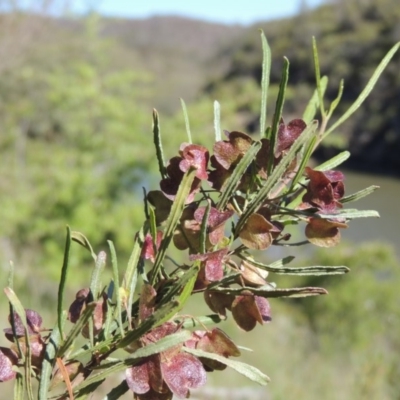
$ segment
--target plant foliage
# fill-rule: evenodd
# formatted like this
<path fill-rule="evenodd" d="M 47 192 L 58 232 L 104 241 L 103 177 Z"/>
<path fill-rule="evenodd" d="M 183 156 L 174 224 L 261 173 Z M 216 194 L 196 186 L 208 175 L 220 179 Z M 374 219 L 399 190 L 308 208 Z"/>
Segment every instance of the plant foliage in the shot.
<path fill-rule="evenodd" d="M 9 327 L 4 332 L 11 344 L 9 348 L 0 348 L 0 381 L 16 379 L 16 399 L 24 390 L 30 400 L 34 398 L 32 380 L 39 380 L 38 399 L 85 398 L 113 373 L 125 371 L 125 380 L 110 392 L 107 398 L 116 398 L 130 389 L 137 399 L 171 399 L 173 395 L 182 398 L 188 397 L 191 389 L 204 386 L 209 372 L 229 367 L 264 386 L 270 379 L 255 367 L 230 358 L 240 356 L 240 349 L 217 324 L 231 315 L 238 326 L 245 332 L 271 322 L 273 313 L 269 299 L 280 297 L 302 297 L 328 294 L 324 288 L 311 285 L 300 287 L 278 287 L 273 282 L 273 274 L 318 276 L 347 273 L 346 266 L 304 266 L 296 269 L 288 266 L 294 257 L 288 257 L 268 265 L 257 260 L 257 254 L 274 246 L 295 246 L 311 244 L 321 247 L 334 247 L 340 242 L 340 233 L 353 218 L 379 217 L 377 211 L 345 209 L 344 205 L 372 192 L 374 188 L 345 197 L 344 174 L 334 169 L 348 154 L 341 155 L 318 167 L 307 166 L 310 157 L 321 141 L 360 105 L 399 46 L 395 45 L 382 62 L 355 104 L 334 125 L 328 125 L 334 110 L 340 100 L 341 88 L 338 97 L 326 111 L 323 97 L 327 80 L 320 75 L 316 40 L 313 45 L 317 89 L 303 117 L 284 122 L 283 115 L 290 62 L 285 58 L 272 123 L 267 127 L 266 109 L 270 67 L 270 49 L 262 32 L 262 45 L 264 54 L 261 109 L 261 137 L 258 141 L 240 131 L 225 131 L 224 139 L 220 138 L 219 104 L 215 102 L 215 120 L 216 140 L 212 148 L 193 143 L 186 106 L 182 103 L 189 142 L 181 144 L 175 156 L 165 162 L 158 113 L 153 112 L 153 134 L 161 179 L 158 189 L 144 194 L 145 221 L 136 235 L 131 256 L 120 284 L 117 254 L 113 242 L 109 240 L 110 256 L 104 250 L 96 253 L 85 236 L 68 228 L 59 291 L 55 326 L 51 331 L 42 327 L 42 319 L 38 312 L 24 308 L 12 288 L 12 274 L 5 292 L 10 304 Z M 89 287 L 80 289 L 67 311 L 64 304 L 72 242 L 82 245 L 95 260 Z M 200 293 L 213 314 L 209 316 L 189 316 L 180 313 L 189 297 Z M 293 224 L 304 228 L 304 240 L 295 243 L 286 229 Z M 110 257 L 114 279 L 104 286 L 102 278 Z M 172 259 L 171 247 L 188 254 L 185 264 Z M 318 107 L 322 118 L 320 122 L 314 119 Z M 67 330 L 66 320 L 74 325 Z"/>

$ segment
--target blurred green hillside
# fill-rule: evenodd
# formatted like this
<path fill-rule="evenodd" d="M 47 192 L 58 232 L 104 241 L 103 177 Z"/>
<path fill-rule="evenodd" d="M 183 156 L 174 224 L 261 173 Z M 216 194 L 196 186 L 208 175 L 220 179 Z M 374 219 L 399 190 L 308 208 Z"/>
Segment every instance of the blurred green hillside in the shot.
<path fill-rule="evenodd" d="M 306 9 L 294 18 L 257 25 L 264 30 L 274 54 L 271 76 L 272 82 L 279 83 L 282 57 L 286 56 L 290 62 L 289 88 L 292 98 L 287 101 L 285 110 L 288 118 L 301 114 L 311 94 L 315 80 L 310 41 L 311 36 L 316 36 L 320 53 L 320 66 L 322 74 L 328 76 L 327 98 L 331 101 L 337 96 L 340 80 L 344 78 L 344 88 L 343 97 L 337 112 L 338 116 L 355 100 L 373 72 L 375 67 L 394 43 L 400 40 L 400 8 L 395 0 L 340 0 L 330 2 L 312 11 Z M 400 77 L 399 73 L 400 57 L 398 53 L 379 81 L 372 94 L 353 118 L 331 138 L 331 142 L 320 150 L 319 157 L 325 158 L 344 148 L 351 150 L 352 158 L 346 166 L 364 171 L 375 172 L 400 176 L 400 161 L 398 154 L 400 147 Z M 229 65 L 223 74 L 208 84 L 206 88 L 211 97 L 225 97 L 228 93 L 239 100 L 237 111 L 244 113 L 247 131 L 257 131 L 258 117 L 246 99 L 241 103 L 243 93 L 247 98 L 250 86 L 257 85 L 261 77 L 261 53 L 253 25 L 228 47 L 220 51 L 214 61 L 225 60 Z"/>
<path fill-rule="evenodd" d="M 93 13 L 83 17 L 59 17 L 15 11 L 0 14 L 0 245 L 1 285 L 6 286 L 9 259 L 16 265 L 16 288 L 29 307 L 54 303 L 60 270 L 66 225 L 87 235 L 96 251 L 106 248 L 106 239 L 112 239 L 118 251 L 121 266 L 129 258 L 134 234 L 143 221 L 142 188 L 154 189 L 158 183 L 152 137 L 152 109 L 159 110 L 166 157 L 172 157 L 186 136 L 179 97 L 186 101 L 194 141 L 203 145 L 213 141 L 213 100 L 221 102 L 222 128 L 252 133 L 258 131 L 261 66 L 261 47 L 258 28 L 264 29 L 272 50 L 271 98 L 268 106 L 271 117 L 280 78 L 283 55 L 290 60 L 288 95 L 283 116 L 287 120 L 301 116 L 315 86 L 310 36 L 317 37 L 322 72 L 330 78 L 326 96 L 331 100 L 336 97 L 340 79 L 344 78 L 344 94 L 337 116 L 354 101 L 389 48 L 400 39 L 400 8 L 395 0 L 335 0 L 314 10 L 304 9 L 294 18 L 262 23 L 250 27 L 221 25 L 175 17 L 159 17 L 143 20 L 105 18 Z M 347 265 L 353 268 L 352 275 L 330 280 L 297 283 L 327 285 L 332 294 L 325 299 L 274 303 L 274 322 L 256 333 L 246 347 L 261 342 L 262 353 L 257 350 L 247 357 L 273 378 L 274 385 L 266 391 L 275 399 L 400 399 L 399 374 L 399 303 L 400 265 L 391 249 L 385 245 L 364 246 L 358 251 L 350 244 L 333 253 L 317 253 L 312 263 Z M 400 176 L 400 58 L 397 54 L 380 79 L 372 94 L 355 115 L 317 154 L 322 160 L 345 148 L 350 148 L 353 157 L 347 167 Z M 76 272 L 70 279 L 71 296 L 90 276 L 91 260 L 83 250 L 74 247 L 71 264 Z M 232 376 L 222 383 L 242 384 Z M 4 297 L 1 314 L 7 314 Z M 212 382 L 221 387 L 220 377 Z M 231 335 L 241 335 L 232 328 Z"/>
<path fill-rule="evenodd" d="M 151 141 L 151 114 L 153 106 L 159 110 L 168 153 L 171 157 L 184 137 L 184 122 L 180 108 L 180 96 L 187 102 L 192 128 L 200 142 L 211 140 L 213 127 L 212 102 L 216 99 L 221 101 L 223 128 L 255 132 L 258 122 L 261 52 L 257 27 L 265 30 L 273 52 L 271 95 L 277 92 L 283 56 L 287 56 L 291 62 L 288 93 L 284 114 L 287 119 L 301 115 L 314 87 L 311 36 L 316 35 L 319 44 L 322 72 L 330 77 L 327 93 L 330 100 L 336 96 L 339 80 L 344 77 L 345 87 L 340 112 L 346 109 L 361 91 L 376 65 L 395 41 L 400 39 L 400 12 L 398 7 L 393 8 L 393 0 L 335 1 L 311 11 L 305 9 L 294 18 L 246 27 L 221 25 L 174 17 L 157 17 L 146 20 L 107 19 L 92 13 L 84 18 L 54 18 L 18 12 L 2 14 L 0 20 L 0 87 L 0 187 L 3 199 L 0 215 L 3 223 L 0 232 L 3 260 L 13 259 L 22 265 L 35 264 L 52 265 L 61 240 L 62 230 L 66 223 L 90 236 L 95 246 L 112 237 L 125 256 L 129 255 L 132 232 L 141 219 L 141 211 L 135 205 L 155 166 Z M 398 150 L 400 143 L 400 121 L 399 104 L 400 88 L 398 54 L 382 76 L 372 95 L 358 112 L 317 154 L 323 158 L 343 147 L 349 147 L 353 156 L 350 166 L 394 174 L 400 173 Z"/>

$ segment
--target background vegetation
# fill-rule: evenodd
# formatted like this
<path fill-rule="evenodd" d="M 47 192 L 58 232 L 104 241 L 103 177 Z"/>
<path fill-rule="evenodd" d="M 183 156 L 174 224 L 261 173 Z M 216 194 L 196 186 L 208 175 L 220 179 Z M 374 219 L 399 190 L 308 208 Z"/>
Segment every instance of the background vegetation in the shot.
<path fill-rule="evenodd" d="M 314 86 L 311 46 L 312 34 L 318 39 L 322 72 L 330 77 L 327 96 L 334 99 L 339 79 L 345 79 L 343 109 L 355 99 L 381 58 L 400 37 L 400 9 L 394 0 L 345 0 L 331 2 L 311 11 L 304 7 L 296 17 L 247 27 L 219 25 L 173 17 L 141 20 L 107 19 L 91 13 L 84 17 L 49 17 L 44 8 L 37 13 L 6 9 L 0 16 L 0 241 L 1 285 L 5 286 L 9 259 L 17 266 L 16 288 L 28 307 L 54 305 L 66 224 L 85 233 L 97 251 L 104 248 L 107 239 L 113 239 L 120 254 L 121 264 L 129 255 L 134 234 L 142 221 L 142 186 L 153 188 L 156 165 L 150 137 L 152 107 L 159 109 L 168 157 L 172 156 L 185 136 L 179 96 L 186 100 L 196 143 L 213 141 L 212 101 L 221 101 L 224 127 L 230 130 L 257 131 L 261 53 L 257 28 L 263 28 L 273 50 L 272 91 L 277 90 L 283 54 L 290 59 L 289 99 L 285 109 L 285 120 L 300 116 Z M 266 390 L 271 399 L 400 399 L 399 330 L 399 302 L 400 266 L 392 248 L 379 244 L 359 247 L 350 244 L 337 250 L 313 254 L 313 264 L 347 264 L 353 271 L 350 275 L 322 282 L 330 290 L 331 296 L 294 302 L 275 301 L 273 323 L 254 332 L 246 345 L 256 350 L 246 358 L 271 375 L 273 381 Z M 318 154 L 324 158 L 346 146 L 353 153 L 349 167 L 399 176 L 400 124 L 399 100 L 400 94 L 399 56 L 397 55 L 380 80 L 372 95 L 355 116 Z M 70 282 L 71 298 L 79 284 L 86 283 L 90 272 L 84 251 L 74 247 L 72 263 L 76 272 Z M 236 376 L 220 381 L 215 373 L 213 384 L 217 387 L 242 384 Z M 253 388 L 253 398 L 265 398 L 266 393 Z M 8 313 L 4 296 L 0 304 L 1 315 Z M 209 398 L 227 397 L 225 392 L 213 392 Z M 241 333 L 232 325 L 231 334 L 237 338 Z M 47 326 L 54 324 L 49 314 Z"/>

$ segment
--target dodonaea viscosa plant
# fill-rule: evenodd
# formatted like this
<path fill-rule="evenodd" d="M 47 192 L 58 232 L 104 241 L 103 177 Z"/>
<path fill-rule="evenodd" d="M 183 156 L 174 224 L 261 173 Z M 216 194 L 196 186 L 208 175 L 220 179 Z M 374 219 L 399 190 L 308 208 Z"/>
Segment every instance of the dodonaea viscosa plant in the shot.
<path fill-rule="evenodd" d="M 122 382 L 108 393 L 106 399 L 116 399 L 131 389 L 136 399 L 171 399 L 173 395 L 183 398 L 189 396 L 191 389 L 205 385 L 208 372 L 230 367 L 258 383 L 266 384 L 269 378 L 254 367 L 232 359 L 241 355 L 239 348 L 216 324 L 231 315 L 241 330 L 249 331 L 272 320 L 270 297 L 300 297 L 326 294 L 325 289 L 316 287 L 278 288 L 273 282 L 273 274 L 302 275 L 327 275 L 348 273 L 346 266 L 307 266 L 294 268 L 288 265 L 295 257 L 287 257 L 269 264 L 261 263 L 256 254 L 273 246 L 297 246 L 304 243 L 331 248 L 340 242 L 340 231 L 354 218 L 378 216 L 377 212 L 343 208 L 345 204 L 372 193 L 376 185 L 351 195 L 345 195 L 344 174 L 334 169 L 350 156 L 346 151 L 313 169 L 307 165 L 312 153 L 322 140 L 342 123 L 359 107 L 398 48 L 399 43 L 390 50 L 353 106 L 331 126 L 329 122 L 342 94 L 342 84 L 337 97 L 326 111 L 323 98 L 327 83 L 327 77 L 321 77 L 315 40 L 313 44 L 317 88 L 302 117 L 285 122 L 282 117 L 290 62 L 285 59 L 276 106 L 271 125 L 267 126 L 266 108 L 269 82 L 270 50 L 262 32 L 261 36 L 264 56 L 259 140 L 239 131 L 226 131 L 222 140 L 219 116 L 219 104 L 215 103 L 215 142 L 212 148 L 194 144 L 188 131 L 188 143 L 182 143 L 175 156 L 165 162 L 157 112 L 153 116 L 154 141 L 161 179 L 159 189 L 148 192 L 145 197 L 145 222 L 135 237 L 131 256 L 120 284 L 117 257 L 113 242 L 108 243 L 114 281 L 104 288 L 101 283 L 102 272 L 108 262 L 104 250 L 96 254 L 85 235 L 68 230 L 58 295 L 57 320 L 54 328 L 48 331 L 42 327 L 42 319 L 36 311 L 25 309 L 13 291 L 12 274 L 5 292 L 10 302 L 10 327 L 4 331 L 11 348 L 0 348 L 0 381 L 15 379 L 15 399 L 34 398 L 32 380 L 39 380 L 37 398 L 42 399 L 83 398 L 93 392 L 110 375 L 124 371 Z M 78 291 L 67 310 L 64 304 L 64 291 L 68 271 L 70 247 L 73 240 L 92 253 L 95 265 L 89 286 Z M 213 314 L 205 316 L 189 316 L 180 313 L 189 297 L 200 292 Z M 304 228 L 304 240 L 295 244 L 287 230 L 288 225 L 298 225 Z M 186 263 L 172 262 L 168 251 L 172 247 L 187 254 Z M 183 102 L 186 126 L 190 120 Z M 73 324 L 68 332 L 65 326 L 67 319 Z M 84 344 L 76 345 L 78 337 L 84 337 Z"/>

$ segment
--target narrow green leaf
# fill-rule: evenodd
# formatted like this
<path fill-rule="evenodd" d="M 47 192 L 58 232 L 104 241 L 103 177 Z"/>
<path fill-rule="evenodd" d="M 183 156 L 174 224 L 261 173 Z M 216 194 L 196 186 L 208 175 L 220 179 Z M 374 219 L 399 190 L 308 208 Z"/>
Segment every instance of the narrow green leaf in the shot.
<path fill-rule="evenodd" d="M 272 268 L 280 268 L 287 264 L 288 264 L 296 258 L 293 256 L 287 256 L 270 264 L 268 265 Z"/>
<path fill-rule="evenodd" d="M 223 210 L 226 206 L 233 195 L 236 189 L 240 182 L 240 180 L 252 161 L 253 161 L 261 146 L 261 142 L 253 142 L 249 149 L 237 165 L 225 184 L 224 189 L 219 198 L 219 200 L 216 206 L 217 210 Z"/>
<path fill-rule="evenodd" d="M 344 274 L 350 271 L 350 269 L 344 266 L 317 266 L 295 267 L 271 267 L 271 265 L 264 264 L 256 261 L 241 254 L 240 253 L 239 257 L 251 264 L 255 266 L 264 270 L 278 274 L 295 275 L 303 276 L 304 275 L 312 275 L 316 276 L 325 275 L 333 275 Z"/>
<path fill-rule="evenodd" d="M 71 355 L 69 355 L 69 359 L 82 359 L 85 357 L 89 356 L 90 359 L 95 352 L 102 353 L 103 353 L 109 350 L 111 345 L 115 340 L 116 339 L 110 337 L 93 346 L 86 344 L 76 351 L 71 353 Z"/>
<path fill-rule="evenodd" d="M 132 284 L 136 282 L 135 281 L 137 272 L 137 268 L 141 253 L 144 242 L 145 235 L 147 234 L 149 226 L 146 222 L 142 227 L 137 234 L 135 238 L 133 247 L 128 263 L 125 273 L 123 283 L 123 287 L 127 293 L 128 292 L 133 289 L 134 292 L 136 286 Z"/>
<path fill-rule="evenodd" d="M 13 399 L 16 400 L 24 400 L 24 395 L 25 389 L 24 382 L 24 378 L 21 373 L 17 372 L 15 379 L 14 388 L 14 395 Z"/>
<path fill-rule="evenodd" d="M 109 246 L 110 250 L 112 267 L 113 271 L 113 280 L 115 287 L 114 291 L 116 295 L 115 296 L 116 306 L 117 318 L 121 333 L 122 337 L 124 335 L 124 331 L 122 327 L 123 326 L 122 317 L 122 308 L 120 292 L 119 274 L 117 257 L 115 247 L 112 241 L 108 240 L 107 242 Z"/>
<path fill-rule="evenodd" d="M 30 375 L 30 354 L 29 337 L 27 327 L 25 310 L 12 288 L 5 288 L 4 291 L 9 300 L 10 320 L 12 330 L 13 334 L 13 340 L 16 345 L 20 359 L 23 364 L 25 369 L 25 374 L 28 370 Z M 20 319 L 24 327 L 24 333 L 26 342 L 28 347 L 25 353 L 22 350 L 21 345 L 18 339 L 15 322 L 15 312 L 20 316 Z M 27 389 L 25 376 L 24 375 L 23 387 Z"/>
<path fill-rule="evenodd" d="M 57 354 L 58 357 L 63 357 L 72 344 L 74 340 L 78 337 L 82 329 L 88 322 L 92 315 L 96 305 L 94 302 L 88 304 L 80 317 L 73 327 L 69 332 L 64 341 L 60 347 Z"/>
<path fill-rule="evenodd" d="M 345 210 L 341 210 L 335 214 L 318 214 L 318 217 L 325 219 L 334 219 L 343 218 L 348 219 L 365 218 L 374 217 L 379 218 L 380 216 L 378 212 L 374 210 L 365 210 L 347 209 L 343 209 Z"/>
<path fill-rule="evenodd" d="M 179 296 L 178 300 L 182 308 L 183 308 L 192 293 L 198 274 L 200 270 L 200 262 L 196 262 L 192 267 L 189 272 L 188 272 L 184 274 L 185 279 L 181 279 L 184 277 L 181 277 L 180 285 L 182 285 L 183 289 L 180 295 Z"/>
<path fill-rule="evenodd" d="M 72 237 L 71 239 L 71 231 L 68 225 L 67 227 L 66 241 L 65 245 L 63 262 L 60 279 L 58 291 L 57 316 L 58 327 L 61 337 L 63 337 L 63 305 L 64 292 L 66 284 L 68 270 L 69 264 L 69 255 Z"/>
<path fill-rule="evenodd" d="M 242 375 L 257 383 L 261 385 L 267 385 L 270 380 L 270 378 L 255 367 L 242 362 L 230 359 L 217 354 L 213 353 L 206 352 L 201 350 L 184 347 L 185 351 L 195 356 L 209 359 L 217 361 L 233 369 Z"/>
<path fill-rule="evenodd" d="M 211 315 L 196 317 L 180 319 L 176 320 L 177 323 L 181 323 L 183 328 L 185 329 L 189 329 L 211 325 L 217 324 L 221 322 L 223 322 L 222 321 L 221 317 L 217 314 L 211 314 Z"/>
<path fill-rule="evenodd" d="M 180 100 L 184 117 L 185 125 L 188 139 L 188 143 L 192 144 L 192 140 L 190 128 L 190 124 L 187 110 L 186 105 L 183 99 L 181 98 Z"/>
<path fill-rule="evenodd" d="M 306 123 L 307 125 L 312 122 L 312 121 L 315 117 L 320 104 L 319 99 L 319 94 L 318 89 L 315 89 L 314 93 L 306 107 L 306 108 L 303 114 L 302 118 Z M 320 90 L 322 93 L 322 97 L 324 96 L 328 83 L 328 78 L 327 76 L 323 76 L 320 80 Z"/>
<path fill-rule="evenodd" d="M 149 208 L 148 201 L 148 195 L 146 190 L 143 186 L 142 188 L 143 194 L 143 201 L 144 209 L 145 219 L 148 220 L 150 218 L 148 208 Z"/>
<path fill-rule="evenodd" d="M 7 286 L 12 289 L 13 289 L 14 277 L 14 264 L 11 260 L 9 263 L 9 265 L 10 265 L 8 277 L 8 282 Z"/>
<path fill-rule="evenodd" d="M 263 30 L 260 30 L 262 46 L 263 58 L 262 68 L 261 89 L 261 101 L 260 124 L 260 139 L 264 138 L 266 133 L 267 109 L 268 90 L 270 81 L 271 61 L 271 51 Z"/>
<path fill-rule="evenodd" d="M 159 118 L 157 110 L 153 109 L 153 137 L 154 143 L 156 150 L 156 154 L 158 162 L 160 175 L 163 179 L 167 177 L 167 175 L 165 165 L 163 149 L 160 129 Z"/>
<path fill-rule="evenodd" d="M 347 160 L 350 156 L 351 155 L 349 151 L 344 151 L 316 167 L 315 170 L 322 171 L 326 171 L 335 168 L 340 165 Z"/>
<path fill-rule="evenodd" d="M 221 129 L 220 118 L 221 120 L 220 113 L 220 106 L 219 102 L 215 100 L 214 103 L 214 123 L 215 137 L 215 141 L 221 141 Z"/>
<path fill-rule="evenodd" d="M 9 302 L 9 310 L 10 322 L 13 335 L 13 340 L 16 345 L 18 352 L 19 355 L 22 361 L 24 361 L 25 356 L 22 351 L 22 349 L 20 343 L 18 339 L 15 322 L 15 311 L 13 306 L 11 302 Z"/>
<path fill-rule="evenodd" d="M 100 295 L 101 285 L 101 275 L 105 267 L 106 263 L 106 254 L 104 251 L 100 251 L 96 259 L 94 268 L 92 272 L 91 280 L 90 285 L 90 290 L 96 301 L 99 295 Z"/>
<path fill-rule="evenodd" d="M 167 304 L 175 298 L 173 297 L 179 296 L 178 298 L 177 305 L 162 317 L 159 324 L 169 320 L 178 312 L 183 308 L 191 294 L 193 290 L 200 267 L 200 261 L 196 261 L 192 266 L 189 271 L 185 272 L 179 279 L 178 281 L 174 282 L 170 289 L 162 299 L 160 304 Z"/>
<path fill-rule="evenodd" d="M 17 296 L 14 291 L 10 287 L 4 288 L 4 292 L 12 306 L 12 307 L 19 316 L 22 324 L 24 328 L 24 335 L 26 346 L 26 351 L 23 355 L 24 373 L 24 386 L 29 400 L 33 400 L 32 382 L 31 371 L 31 349 L 27 322 L 25 309 Z M 15 332 L 15 328 L 13 326 L 13 332 Z M 22 349 L 18 346 L 19 351 Z M 13 319 L 13 313 L 12 316 Z"/>
<path fill-rule="evenodd" d="M 232 273 L 228 275 L 226 275 L 221 279 L 220 280 L 211 282 L 207 287 L 209 288 L 207 289 L 211 289 L 214 287 L 220 286 L 224 286 L 232 284 L 237 282 L 239 277 L 242 275 L 241 272 L 237 272 L 239 273 Z"/>
<path fill-rule="evenodd" d="M 152 355 L 161 353 L 186 341 L 191 338 L 191 332 L 187 330 L 181 330 L 177 332 L 164 337 L 156 342 L 147 345 L 138 349 L 134 352 L 128 357 L 122 360 L 125 365 L 129 365 L 131 360 L 144 358 Z M 110 366 L 113 366 L 119 364 L 119 361 L 111 361 L 100 366 L 101 369 L 106 369 Z"/>
<path fill-rule="evenodd" d="M 289 74 L 289 61 L 285 56 L 283 60 L 284 61 L 278 95 L 276 103 L 274 116 L 271 131 L 269 138 L 270 142 L 270 152 L 268 160 L 268 175 L 270 175 L 272 171 L 274 163 L 275 158 L 274 156 L 277 139 L 276 141 L 278 130 L 279 125 L 282 115 L 283 107 L 285 99 L 286 92 Z"/>
<path fill-rule="evenodd" d="M 386 67 L 400 47 L 400 42 L 398 42 L 389 51 L 382 60 L 378 66 L 364 89 L 356 100 L 338 120 L 327 130 L 323 136 L 324 138 L 338 127 L 352 115 L 361 105 L 368 96 L 374 87 L 380 76 Z"/>
<path fill-rule="evenodd" d="M 115 321 L 115 308 L 116 308 L 112 300 L 114 292 L 116 292 L 117 292 L 117 298 L 119 293 L 118 289 L 115 291 L 115 286 L 114 281 L 111 281 L 108 287 L 107 293 L 108 293 L 111 292 L 110 296 L 107 294 L 107 297 L 106 301 L 107 305 L 106 318 L 104 322 L 103 327 L 102 339 L 107 339 L 111 336 L 113 336 L 111 328 L 112 323 Z M 121 331 L 122 335 L 124 334 L 123 329 Z M 119 326 L 121 326 L 120 323 Z"/>
<path fill-rule="evenodd" d="M 320 110 L 322 117 L 326 117 L 326 113 L 323 101 L 323 94 L 321 82 L 321 78 L 319 60 L 316 39 L 317 38 L 313 37 L 312 40 L 313 55 L 315 72 L 316 83 L 318 95 L 318 99 Z"/>
<path fill-rule="evenodd" d="M 125 348 L 133 342 L 137 340 L 146 333 L 152 329 L 160 325 L 167 320 L 166 317 L 178 309 L 180 305 L 178 301 L 170 301 L 162 306 L 161 308 L 156 310 L 153 314 L 143 321 L 137 328 L 127 332 L 126 336 L 119 342 L 117 348 Z"/>
<path fill-rule="evenodd" d="M 42 363 L 42 367 L 40 377 L 38 397 L 39 400 L 47 400 L 51 379 L 52 370 L 55 363 L 57 351 L 61 340 L 60 332 L 57 324 L 53 329 L 48 340 L 45 351 L 45 355 Z M 66 311 L 65 313 L 64 321 L 66 316 Z"/>
<path fill-rule="evenodd" d="M 158 250 L 157 247 L 157 232 L 156 217 L 155 212 L 153 207 L 150 207 L 149 210 L 149 219 L 150 231 L 152 239 L 153 247 L 154 254 L 156 254 Z"/>
<path fill-rule="evenodd" d="M 245 293 L 251 292 L 255 295 L 267 298 L 290 297 L 292 298 L 312 296 L 328 294 L 327 290 L 323 288 L 315 287 L 288 288 L 274 288 L 270 286 L 266 286 L 257 288 L 252 287 L 230 288 L 217 288 L 213 290 L 229 294 L 238 295 Z"/>
<path fill-rule="evenodd" d="M 139 259 L 138 262 L 137 267 L 133 272 L 132 278 L 130 282 L 130 285 L 128 289 L 128 299 L 126 308 L 127 312 L 127 317 L 130 325 L 131 323 L 131 313 L 127 310 L 132 310 L 132 308 L 134 301 L 134 297 L 139 275 L 139 267 L 143 264 L 143 260 Z"/>
<path fill-rule="evenodd" d="M 91 392 L 93 388 L 94 389 L 100 386 L 104 381 L 107 377 L 118 372 L 124 371 L 127 367 L 123 362 L 119 363 L 119 364 L 109 368 L 109 369 L 94 375 L 92 375 L 85 379 L 81 384 L 77 385 L 73 392 L 75 398 L 78 396 L 84 395 Z M 67 395 L 67 393 L 64 394 Z"/>
<path fill-rule="evenodd" d="M 140 348 L 130 355 L 129 359 L 134 359 L 146 357 L 163 352 L 188 340 L 191 336 L 191 332 L 187 330 L 181 330 L 176 333 L 166 336 L 154 343 L 145 346 Z"/>
<path fill-rule="evenodd" d="M 89 241 L 86 237 L 86 236 L 81 233 L 82 232 L 75 231 L 71 231 L 71 240 L 74 241 L 79 244 L 83 247 L 87 249 L 91 254 L 94 260 L 96 260 L 97 256 L 93 250 L 93 249 Z"/>
<path fill-rule="evenodd" d="M 301 159 L 300 164 L 297 170 L 295 177 L 293 179 L 289 191 L 290 193 L 297 184 L 301 178 L 304 173 L 304 171 L 312 155 L 317 141 L 317 137 L 315 136 L 313 137 L 312 137 L 309 143 L 304 146 L 305 150 Z"/>
<path fill-rule="evenodd" d="M 103 380 L 99 380 L 99 381 L 91 383 L 92 384 L 87 385 L 77 393 L 74 396 L 74 400 L 88 400 L 92 399 L 93 395 L 94 392 L 95 394 L 97 390 L 103 382 Z"/>
<path fill-rule="evenodd" d="M 193 182 L 196 174 L 196 168 L 190 168 L 185 174 L 180 185 L 175 199 L 172 205 L 170 213 L 167 220 L 166 225 L 160 247 L 157 253 L 151 273 L 150 283 L 154 284 L 164 259 L 167 250 L 169 246 L 181 216 Z"/>
<path fill-rule="evenodd" d="M 309 139 L 314 133 L 317 127 L 316 121 L 307 127 L 293 144 L 288 152 L 281 160 L 267 180 L 265 184 L 249 204 L 241 215 L 235 228 L 235 237 L 238 237 L 241 230 L 250 215 L 256 212 L 259 207 L 267 200 L 271 190 L 283 175 L 287 167 L 293 160 L 300 149 Z"/>
<path fill-rule="evenodd" d="M 203 215 L 200 232 L 200 251 L 201 255 L 206 253 L 206 249 L 207 229 L 207 225 L 210 213 L 211 207 L 211 202 L 212 201 L 208 200 L 204 215 Z"/>
<path fill-rule="evenodd" d="M 341 203 L 346 203 L 354 201 L 356 201 L 371 194 L 376 190 L 380 188 L 379 186 L 372 185 L 351 195 L 346 196 L 341 199 L 340 200 Z"/>
<path fill-rule="evenodd" d="M 120 384 L 112 389 L 103 399 L 104 400 L 116 400 L 118 399 L 129 390 L 128 384 L 127 384 L 126 380 L 123 380 Z"/>
<path fill-rule="evenodd" d="M 339 86 L 337 97 L 333 100 L 330 106 L 328 113 L 328 117 L 329 119 L 338 105 L 341 99 L 343 94 L 344 85 L 344 81 L 345 80 L 341 79 Z"/>
<path fill-rule="evenodd" d="M 5 289 L 4 287 L 4 292 L 12 306 L 15 312 L 17 313 L 21 320 L 21 322 L 26 332 L 27 331 L 28 333 L 28 327 L 26 317 L 26 313 L 24 308 L 22 304 L 17 296 L 13 290 L 12 288 L 6 287 Z"/>

